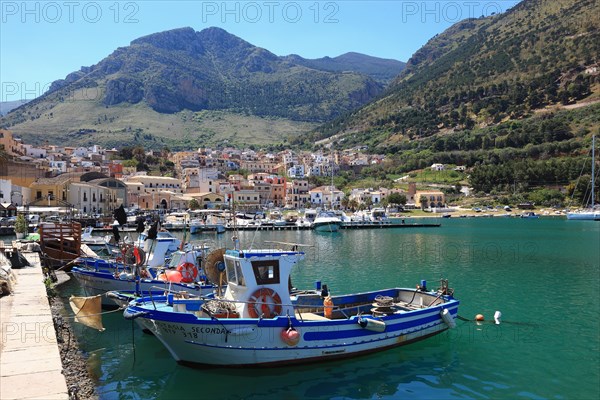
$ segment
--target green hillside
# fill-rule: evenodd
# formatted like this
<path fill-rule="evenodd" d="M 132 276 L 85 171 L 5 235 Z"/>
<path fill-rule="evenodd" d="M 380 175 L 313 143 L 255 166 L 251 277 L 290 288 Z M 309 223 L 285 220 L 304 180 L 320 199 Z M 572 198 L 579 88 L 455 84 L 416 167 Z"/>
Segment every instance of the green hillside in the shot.
<path fill-rule="evenodd" d="M 551 1 L 525 0 L 503 14 L 460 22 L 433 38 L 412 56 L 404 70 L 385 94 L 356 112 L 344 116 L 324 125 L 306 139 L 310 142 L 334 135 L 349 135 L 353 142 L 368 141 L 375 144 L 377 151 L 385 151 L 399 142 L 466 129 L 481 128 L 509 120 L 517 120 L 531 116 L 535 111 L 550 105 L 566 105 L 585 100 L 597 100 L 599 96 L 600 13 L 597 0 L 565 0 Z"/>
<path fill-rule="evenodd" d="M 368 71 L 388 77 L 394 68 L 401 69 L 401 63 L 358 55 L 330 59 L 325 65 L 317 60 L 310 66 L 310 60 L 276 56 L 218 28 L 208 28 L 198 33 L 189 27 L 149 35 L 135 40 L 129 46 L 118 49 L 94 66 L 83 68 L 52 84 L 48 93 L 14 110 L 0 120 L 0 126 L 12 130 L 30 143 L 37 143 L 69 133 L 74 145 L 95 140 L 100 144 L 115 143 L 130 139 L 130 132 L 138 133 L 135 140 L 142 140 L 149 148 L 157 140 L 182 145 L 229 140 L 255 144 L 280 142 L 313 128 L 315 124 L 330 120 L 364 104 L 382 92 L 383 85 L 368 75 Z M 200 123 L 188 113 L 217 110 L 237 121 L 230 127 L 215 127 L 204 120 Z M 72 132 L 86 132 L 83 136 Z"/>

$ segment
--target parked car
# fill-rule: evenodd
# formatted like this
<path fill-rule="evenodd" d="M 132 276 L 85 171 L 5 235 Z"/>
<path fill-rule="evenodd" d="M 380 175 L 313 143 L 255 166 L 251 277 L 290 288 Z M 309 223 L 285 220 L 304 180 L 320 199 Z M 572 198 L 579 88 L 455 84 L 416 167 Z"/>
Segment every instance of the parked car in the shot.
<path fill-rule="evenodd" d="M 4 226 L 14 226 L 16 221 L 16 216 L 10 216 L 12 217 L 7 217 L 5 223 L 6 225 Z"/>

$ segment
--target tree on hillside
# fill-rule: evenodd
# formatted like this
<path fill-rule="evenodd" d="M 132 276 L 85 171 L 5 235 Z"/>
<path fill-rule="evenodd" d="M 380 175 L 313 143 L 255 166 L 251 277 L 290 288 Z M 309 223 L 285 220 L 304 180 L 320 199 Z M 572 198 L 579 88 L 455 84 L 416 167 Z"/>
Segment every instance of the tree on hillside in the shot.
<path fill-rule="evenodd" d="M 132 151 L 132 156 L 141 164 L 145 164 L 146 162 L 146 153 L 143 147 L 141 146 L 136 146 Z"/>

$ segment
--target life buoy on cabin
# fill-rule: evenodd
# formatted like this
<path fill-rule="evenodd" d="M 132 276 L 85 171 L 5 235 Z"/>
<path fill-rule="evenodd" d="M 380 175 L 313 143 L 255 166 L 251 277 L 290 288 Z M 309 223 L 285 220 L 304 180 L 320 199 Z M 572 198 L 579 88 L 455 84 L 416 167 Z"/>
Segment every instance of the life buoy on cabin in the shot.
<path fill-rule="evenodd" d="M 176 270 L 180 272 L 182 277 L 181 282 L 187 283 L 191 283 L 195 281 L 198 276 L 198 268 L 192 263 L 187 262 L 177 266 Z"/>
<path fill-rule="evenodd" d="M 265 318 L 271 318 L 280 314 L 282 309 L 281 300 L 280 296 L 273 290 L 269 288 L 262 288 L 255 291 L 248 300 L 248 312 L 251 318 L 257 318 L 261 316 Z"/>

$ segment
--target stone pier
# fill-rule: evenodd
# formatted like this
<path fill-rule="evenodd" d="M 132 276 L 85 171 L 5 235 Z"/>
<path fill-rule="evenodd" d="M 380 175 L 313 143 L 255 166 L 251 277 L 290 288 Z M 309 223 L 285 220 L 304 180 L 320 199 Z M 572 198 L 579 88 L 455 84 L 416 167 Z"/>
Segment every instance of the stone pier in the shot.
<path fill-rule="evenodd" d="M 43 279 L 38 253 L 24 253 L 32 266 L 13 270 L 17 278 L 13 294 L 0 298 L 0 400 L 17 399 L 37 399 L 52 400 L 69 398 L 66 381 L 62 373 L 62 365 L 50 308 Z"/>

